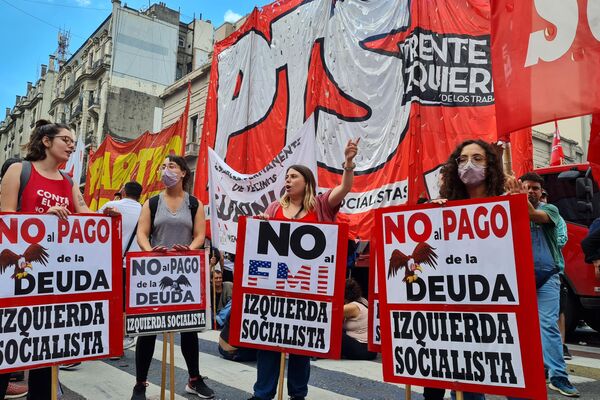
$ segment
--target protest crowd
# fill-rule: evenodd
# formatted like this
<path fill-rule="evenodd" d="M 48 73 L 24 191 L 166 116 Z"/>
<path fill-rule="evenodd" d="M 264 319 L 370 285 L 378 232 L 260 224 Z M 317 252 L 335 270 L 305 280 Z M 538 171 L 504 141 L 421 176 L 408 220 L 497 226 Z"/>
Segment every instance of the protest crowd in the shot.
<path fill-rule="evenodd" d="M 570 398 L 581 397 L 565 362 L 573 358 L 565 341 L 569 315 L 569 281 L 566 250 L 580 258 L 586 279 L 600 283 L 600 206 L 598 191 L 600 128 L 589 141 L 588 164 L 568 170 L 557 178 L 577 197 L 573 214 L 565 204 L 566 193 L 552 189 L 547 173 L 533 168 L 532 147 L 519 144 L 533 124 L 600 111 L 600 105 L 579 112 L 549 110 L 528 102 L 530 119 L 509 121 L 513 106 L 505 98 L 536 102 L 513 85 L 517 78 L 504 76 L 512 67 L 492 71 L 490 62 L 504 59 L 492 54 L 490 7 L 474 16 L 460 7 L 440 11 L 424 0 L 393 9 L 395 18 L 423 7 L 426 14 L 463 12 L 470 16 L 447 32 L 415 13 L 411 29 L 361 37 L 356 47 L 377 57 L 379 67 L 338 42 L 331 47 L 368 71 L 364 91 L 376 90 L 372 107 L 343 91 L 354 78 L 325 63 L 331 43 L 321 37 L 310 43 L 304 97 L 286 87 L 286 107 L 279 104 L 279 88 L 297 75 L 292 61 L 283 68 L 274 59 L 292 56 L 264 54 L 242 40 L 249 32 L 278 44 L 278 30 L 265 32 L 263 17 L 273 23 L 288 15 L 291 2 L 300 8 L 308 5 L 290 0 L 254 12 L 236 34 L 215 46 L 213 66 L 220 73 L 212 77 L 197 168 L 193 172 L 183 154 L 190 98 L 185 111 L 163 146 L 144 165 L 136 159 L 128 166 L 109 153 L 93 156 L 112 169 L 112 183 L 90 167 L 83 193 L 64 168 L 76 149 L 78 139 L 72 125 L 38 119 L 20 158 L 9 158 L 1 168 L 0 215 L 0 399 L 48 400 L 62 397 L 61 375 L 83 373 L 87 363 L 105 359 L 120 360 L 129 348 L 134 355 L 135 381 L 131 382 L 131 400 L 146 400 L 151 374 L 160 368 L 155 359 L 157 335 L 163 335 L 162 395 L 167 387 L 168 343 L 171 347 L 171 390 L 207 399 L 221 398 L 202 365 L 199 331 L 218 330 L 217 350 L 224 361 L 256 365 L 256 376 L 249 400 L 271 400 L 285 392 L 290 400 L 310 399 L 311 364 L 327 359 L 382 361 L 382 381 L 407 385 L 405 393 L 398 387 L 398 399 L 420 386 L 424 400 L 481 400 L 492 394 L 512 399 L 543 399 L 551 391 Z M 260 60 L 259 68 L 278 73 L 271 109 L 305 113 L 284 118 L 283 141 L 276 141 L 282 126 L 266 118 L 236 130 L 242 100 L 247 114 L 254 98 L 269 97 L 268 92 L 249 94 L 241 65 L 244 51 Z M 335 17 L 349 2 L 317 1 L 310 13 L 339 34 L 344 23 Z M 174 387 L 173 346 L 177 332 L 187 374 L 185 386 Z M 403 82 L 396 88 L 384 79 L 387 68 L 399 68 L 388 74 Z M 348 129 L 329 117 L 362 126 Z M 403 67 L 388 67 L 389 59 L 403 61 Z M 357 270 L 367 265 L 368 279 Z M 535 66 L 535 56 L 528 55 L 527 62 Z"/>

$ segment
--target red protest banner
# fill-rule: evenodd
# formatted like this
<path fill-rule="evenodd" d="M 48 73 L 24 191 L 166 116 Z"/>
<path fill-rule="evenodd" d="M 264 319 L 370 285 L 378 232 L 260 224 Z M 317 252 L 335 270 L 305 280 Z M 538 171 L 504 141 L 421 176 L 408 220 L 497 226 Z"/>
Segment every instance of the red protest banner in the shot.
<path fill-rule="evenodd" d="M 474 392 L 478 392 L 524 398 L 546 398 L 540 339 L 528 213 L 524 195 L 463 201 L 449 202 L 443 207 L 432 205 L 378 210 L 376 220 L 378 265 L 382 266 L 379 276 L 383 372 L 385 381 Z"/>
<path fill-rule="evenodd" d="M 205 264 L 205 250 L 196 251 L 159 253 L 153 252 L 132 252 L 127 254 L 126 263 L 127 280 L 126 287 L 126 333 L 130 335 L 144 335 L 168 332 L 198 330 L 206 328 L 207 312 L 207 301 L 206 290 L 209 278 Z"/>
<path fill-rule="evenodd" d="M 492 0 L 492 55 L 498 131 L 504 133 L 553 120 L 600 112 L 600 95 L 597 89 L 600 76 L 598 65 L 600 58 L 600 4 L 595 1 L 580 0 L 566 1 L 530 1 Z"/>
<path fill-rule="evenodd" d="M 250 219 L 243 217 L 238 224 L 238 235 L 234 275 L 234 284 L 230 324 L 230 342 L 233 346 L 248 347 L 325 358 L 340 358 L 341 347 L 347 246 L 347 228 L 344 224 L 324 223 L 306 223 L 286 221 Z"/>
<path fill-rule="evenodd" d="M 195 195 L 207 204 L 211 201 L 207 189 L 208 147 L 212 148 L 233 169 L 242 174 L 254 174 L 270 162 L 284 146 L 295 140 L 300 128 L 310 115 L 314 115 L 319 188 L 322 192 L 338 184 L 342 173 L 343 149 L 348 140 L 360 137 L 353 189 L 342 204 L 338 220 L 349 223 L 352 236 L 369 237 L 375 208 L 404 204 L 411 195 L 414 202 L 425 189 L 425 173 L 438 167 L 457 144 L 467 139 L 478 138 L 491 142 L 496 140 L 494 96 L 491 74 L 490 33 L 490 6 L 488 0 L 459 1 L 449 0 L 391 0 L 384 2 L 364 2 L 359 9 L 342 2 L 313 2 L 297 0 L 283 0 L 254 10 L 238 30 L 215 46 L 200 151 L 196 173 Z"/>
<path fill-rule="evenodd" d="M 106 358 L 122 354 L 122 291 L 120 219 L 93 214 L 70 215 L 67 220 L 60 220 L 53 215 L 0 213 L 0 322 L 3 328 L 0 334 L 0 373 Z"/>
<path fill-rule="evenodd" d="M 130 181 L 135 181 L 141 184 L 143 189 L 140 201 L 142 202 L 156 194 L 164 188 L 157 171 L 167 155 L 172 154 L 184 154 L 188 121 L 190 98 L 190 87 L 188 83 L 188 95 L 184 111 L 176 122 L 157 133 L 145 132 L 135 139 L 124 143 L 116 141 L 109 135 L 94 152 L 90 152 L 86 180 L 86 188 L 84 196 L 91 210 L 96 210 L 112 199 L 115 192 L 121 190 L 124 184 Z"/>

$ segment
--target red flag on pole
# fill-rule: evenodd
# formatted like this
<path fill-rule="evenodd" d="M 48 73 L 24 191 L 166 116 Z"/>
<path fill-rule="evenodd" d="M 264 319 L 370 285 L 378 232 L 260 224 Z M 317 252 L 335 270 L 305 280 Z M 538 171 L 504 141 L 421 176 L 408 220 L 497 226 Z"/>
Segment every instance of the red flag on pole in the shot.
<path fill-rule="evenodd" d="M 182 124 L 181 125 L 181 137 L 183 138 L 182 143 L 181 156 L 185 156 L 185 150 L 187 143 L 187 135 L 189 119 L 189 112 L 191 96 L 191 81 L 188 80 L 186 105 L 185 106 L 184 111 L 181 117 Z"/>
<path fill-rule="evenodd" d="M 557 121 L 555 121 L 555 130 L 553 139 L 552 144 L 550 160 L 550 166 L 555 166 L 564 164 L 564 154 L 560 138 L 560 134 L 558 126 Z"/>
<path fill-rule="evenodd" d="M 594 177 L 596 181 L 600 181 L 600 114 L 593 114 L 592 118 L 592 122 L 590 132 L 590 136 L 587 154 L 587 160 L 590 164 L 592 168 Z"/>

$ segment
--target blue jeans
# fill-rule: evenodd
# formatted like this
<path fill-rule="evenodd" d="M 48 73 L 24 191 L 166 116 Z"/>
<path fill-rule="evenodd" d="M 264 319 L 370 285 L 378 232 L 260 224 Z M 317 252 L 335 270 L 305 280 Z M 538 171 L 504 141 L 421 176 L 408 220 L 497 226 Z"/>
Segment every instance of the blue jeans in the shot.
<path fill-rule="evenodd" d="M 559 274 L 555 274 L 543 285 L 537 291 L 538 311 L 541 335 L 544 368 L 548 369 L 550 378 L 557 377 L 569 378 L 566 369 L 566 364 L 563 357 L 563 350 L 562 341 L 558 327 L 558 323 L 560 303 L 560 283 Z"/>
<path fill-rule="evenodd" d="M 468 392 L 463 392 L 463 399 L 466 400 L 485 400 L 485 394 Z M 453 389 L 451 392 L 451 396 L 452 400 L 456 400 L 455 392 Z"/>
<path fill-rule="evenodd" d="M 279 373 L 281 353 L 272 351 L 258 350 L 257 355 L 257 380 L 254 386 L 254 396 L 264 400 L 272 400 L 276 393 Z M 288 395 L 292 397 L 297 396 L 302 397 L 306 397 L 308 392 L 308 383 L 310 375 L 310 358 L 306 356 L 302 356 L 290 354 L 287 367 L 288 373 L 288 382 L 287 380 Z"/>

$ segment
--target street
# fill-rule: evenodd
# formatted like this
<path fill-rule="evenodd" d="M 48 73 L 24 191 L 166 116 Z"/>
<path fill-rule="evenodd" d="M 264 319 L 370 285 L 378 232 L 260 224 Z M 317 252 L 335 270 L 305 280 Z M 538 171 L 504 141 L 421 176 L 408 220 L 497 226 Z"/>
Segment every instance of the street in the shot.
<path fill-rule="evenodd" d="M 383 400 L 406 398 L 402 386 L 384 383 L 381 374 L 381 357 L 374 361 L 348 361 L 320 360 L 312 361 L 310 382 L 308 399 L 344 399 Z M 65 390 L 64 400 L 88 400 L 111 399 L 128 400 L 135 381 L 134 348 L 126 351 L 124 357 L 117 361 L 104 361 L 86 362 L 73 371 L 61 371 L 59 376 Z M 200 334 L 200 373 L 208 378 L 205 382 L 216 392 L 216 399 L 244 400 L 252 396 L 252 387 L 256 377 L 255 363 L 237 363 L 223 360 L 217 352 L 218 331 L 208 331 Z M 569 345 L 573 358 L 568 364 L 571 381 L 581 392 L 581 400 L 600 400 L 600 335 L 586 327 L 577 331 Z M 154 356 L 155 359 L 151 367 L 147 392 L 148 399 L 160 399 L 160 384 L 162 341 L 157 340 Z M 186 367 L 178 345 L 175 349 L 176 381 L 176 399 L 197 399 L 197 396 L 185 393 L 184 389 L 187 377 Z M 413 399 L 422 399 L 421 388 L 413 387 Z M 557 400 L 566 398 L 557 393 L 550 391 L 548 399 Z M 498 396 L 487 396 L 488 399 L 503 399 Z M 176 344 L 180 337 L 176 334 Z"/>

